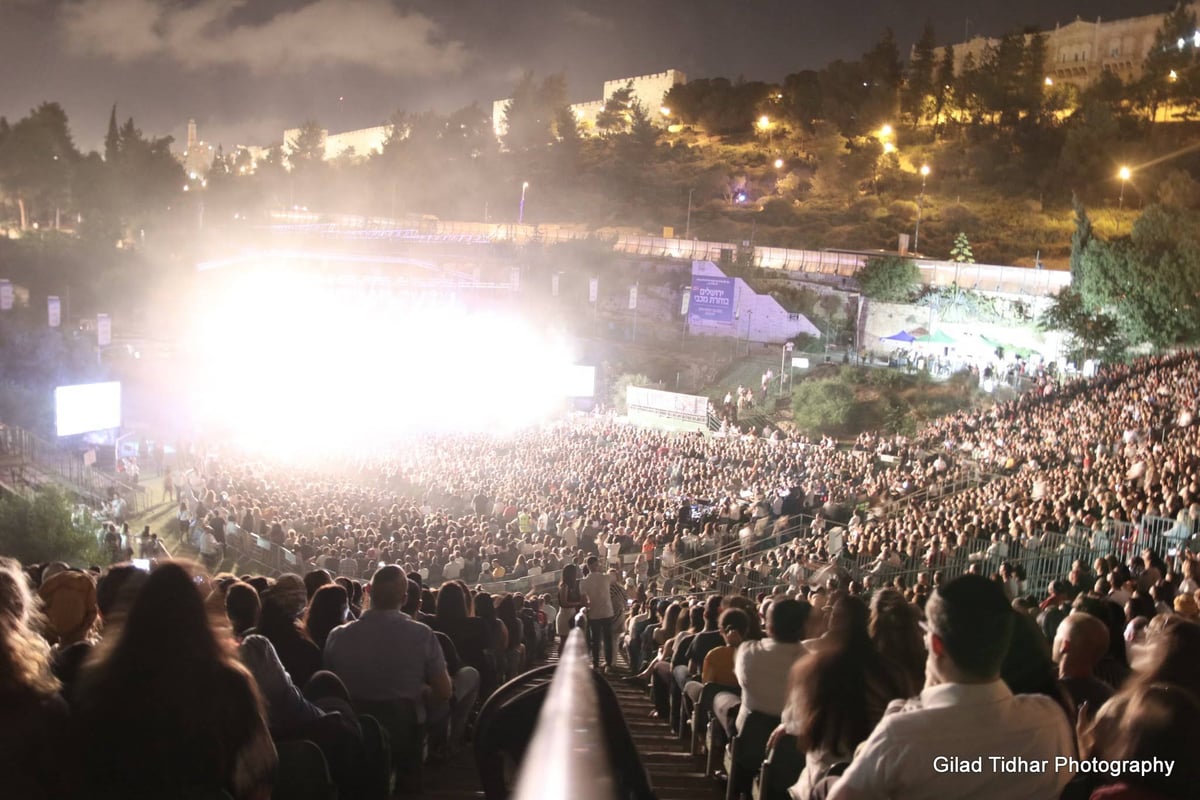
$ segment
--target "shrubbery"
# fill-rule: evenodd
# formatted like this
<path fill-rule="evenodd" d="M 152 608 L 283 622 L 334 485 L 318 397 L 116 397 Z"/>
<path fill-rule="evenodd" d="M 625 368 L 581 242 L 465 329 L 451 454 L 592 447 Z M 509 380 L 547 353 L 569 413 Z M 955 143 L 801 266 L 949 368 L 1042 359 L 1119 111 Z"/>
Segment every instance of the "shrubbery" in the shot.
<path fill-rule="evenodd" d="M 907 302 L 918 289 L 921 281 L 920 270 L 911 259 L 891 256 L 876 258 L 870 258 L 855 276 L 864 295 L 871 299 L 889 302 Z"/>
<path fill-rule="evenodd" d="M 972 405 L 978 395 L 976 377 L 964 371 L 943 382 L 936 382 L 923 372 L 911 374 L 889 369 L 842 367 L 833 375 L 813 376 L 797 385 L 793 398 L 793 423 L 800 429 L 810 434 L 850 436 L 865 430 L 881 430 L 892 433 L 912 434 L 925 421 Z"/>
<path fill-rule="evenodd" d="M 13 557 L 26 564 L 53 561 L 65 561 L 76 565 L 98 563 L 99 547 L 95 533 L 85 525 L 73 519 L 73 508 L 69 499 L 55 487 L 38 490 L 32 500 L 17 496 L 0 496 L 0 554 Z"/>

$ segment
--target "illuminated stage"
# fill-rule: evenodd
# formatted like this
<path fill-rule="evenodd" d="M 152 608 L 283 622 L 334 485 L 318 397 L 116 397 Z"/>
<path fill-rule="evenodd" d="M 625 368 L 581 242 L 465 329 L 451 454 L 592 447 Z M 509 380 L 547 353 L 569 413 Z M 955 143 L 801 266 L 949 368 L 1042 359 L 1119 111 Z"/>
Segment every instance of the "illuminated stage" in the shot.
<path fill-rule="evenodd" d="M 503 281 L 414 259 L 350 252 L 274 250 L 203 264 L 190 310 L 190 329 L 184 340 L 188 377 L 186 384 L 194 422 L 201 431 L 227 437 L 245 447 L 281 454 L 368 447 L 421 431 L 470 430 L 498 431 L 531 424 L 563 409 L 566 398 L 583 392 L 565 385 L 575 376 L 574 356 L 564 334 L 537 323 L 536 314 L 519 314 L 511 300 L 520 276 L 507 270 Z"/>

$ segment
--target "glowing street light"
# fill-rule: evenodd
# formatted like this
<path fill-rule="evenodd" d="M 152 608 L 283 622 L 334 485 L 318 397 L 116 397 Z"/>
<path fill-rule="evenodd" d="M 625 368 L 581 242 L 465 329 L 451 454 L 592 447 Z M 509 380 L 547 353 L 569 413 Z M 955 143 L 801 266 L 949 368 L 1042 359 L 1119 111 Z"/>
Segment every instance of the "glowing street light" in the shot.
<path fill-rule="evenodd" d="M 1122 166 L 1119 170 L 1118 175 L 1121 181 L 1121 188 L 1119 198 L 1119 209 L 1123 208 L 1123 197 L 1126 184 L 1131 176 L 1131 172 L 1130 168 L 1126 166 Z"/>
<path fill-rule="evenodd" d="M 523 219 L 526 195 L 526 192 L 530 185 L 528 181 L 522 182 L 522 187 L 519 206 L 519 215 L 518 224 L 523 224 Z"/>
<path fill-rule="evenodd" d="M 757 121 L 757 127 L 761 130 L 767 130 L 770 126 L 771 122 L 769 116 L 763 114 Z"/>
<path fill-rule="evenodd" d="M 884 124 L 880 130 L 880 137 L 885 138 L 890 137 L 893 133 L 893 127 L 889 124 Z"/>
<path fill-rule="evenodd" d="M 782 158 L 777 158 L 774 162 L 774 166 L 777 170 L 784 166 L 784 162 Z"/>
<path fill-rule="evenodd" d="M 1168 81 L 1173 82 L 1177 82 L 1178 78 L 1177 72 L 1173 69 L 1168 73 Z"/>
<path fill-rule="evenodd" d="M 1047 87 L 1051 87 L 1054 85 L 1054 81 L 1051 77 L 1047 76 L 1044 82 Z"/>
<path fill-rule="evenodd" d="M 890 142 L 885 142 L 883 145 L 883 153 L 888 154 L 895 152 L 896 148 L 894 144 Z"/>
<path fill-rule="evenodd" d="M 667 117 L 671 116 L 671 109 L 665 105 L 660 107 L 659 111 L 662 116 Z"/>

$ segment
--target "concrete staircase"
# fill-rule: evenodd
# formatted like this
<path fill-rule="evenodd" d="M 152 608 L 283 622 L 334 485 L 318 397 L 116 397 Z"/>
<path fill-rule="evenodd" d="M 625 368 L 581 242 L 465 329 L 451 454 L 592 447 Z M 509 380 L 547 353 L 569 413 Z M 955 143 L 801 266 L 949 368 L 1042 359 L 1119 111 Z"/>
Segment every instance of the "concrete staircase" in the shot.
<path fill-rule="evenodd" d="M 614 675 L 609 679 L 615 692 L 641 758 L 649 774 L 651 785 L 660 800 L 720 800 L 724 795 L 724 787 L 704 774 L 704 759 L 690 755 L 689 744 L 672 733 L 666 721 L 649 717 L 653 708 L 644 686 L 631 684 Z M 426 771 L 421 797 L 439 800 L 481 800 L 484 796 L 475 766 L 471 747 L 467 747 L 462 752 L 443 763 L 429 766 Z M 549 661 L 557 661 L 557 647 L 553 646 Z M 624 666 L 623 655 L 618 661 Z"/>

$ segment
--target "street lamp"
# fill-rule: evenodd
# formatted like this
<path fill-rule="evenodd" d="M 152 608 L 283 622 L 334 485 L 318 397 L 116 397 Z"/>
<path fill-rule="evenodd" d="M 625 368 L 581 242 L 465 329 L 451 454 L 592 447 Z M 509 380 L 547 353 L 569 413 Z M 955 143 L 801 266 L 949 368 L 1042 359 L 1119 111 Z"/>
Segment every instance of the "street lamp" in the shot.
<path fill-rule="evenodd" d="M 889 124 L 884 124 L 880 130 L 880 138 L 886 138 L 891 136 L 893 132 L 893 127 Z"/>
<path fill-rule="evenodd" d="M 919 229 L 922 216 L 923 200 L 925 194 L 926 180 L 931 171 L 929 165 L 925 164 L 920 167 L 920 173 L 922 177 L 921 191 L 918 198 L 918 215 L 916 221 L 913 249 L 914 253 L 919 252 Z"/>
<path fill-rule="evenodd" d="M 523 224 L 523 219 L 526 195 L 526 192 L 529 187 L 529 181 L 522 182 L 522 187 L 519 206 L 519 215 L 518 224 Z"/>
<path fill-rule="evenodd" d="M 757 127 L 761 130 L 767 130 L 770 126 L 770 117 L 764 114 L 758 119 L 757 123 Z"/>
<path fill-rule="evenodd" d="M 1119 170 L 1118 175 L 1121 181 L 1121 188 L 1119 198 L 1119 211 L 1123 206 L 1123 197 L 1126 184 L 1131 176 L 1131 172 L 1130 168 L 1126 166 L 1122 166 Z"/>
<path fill-rule="evenodd" d="M 782 158 L 777 158 L 774 162 L 774 166 L 777 170 L 784 166 L 784 162 Z"/>

